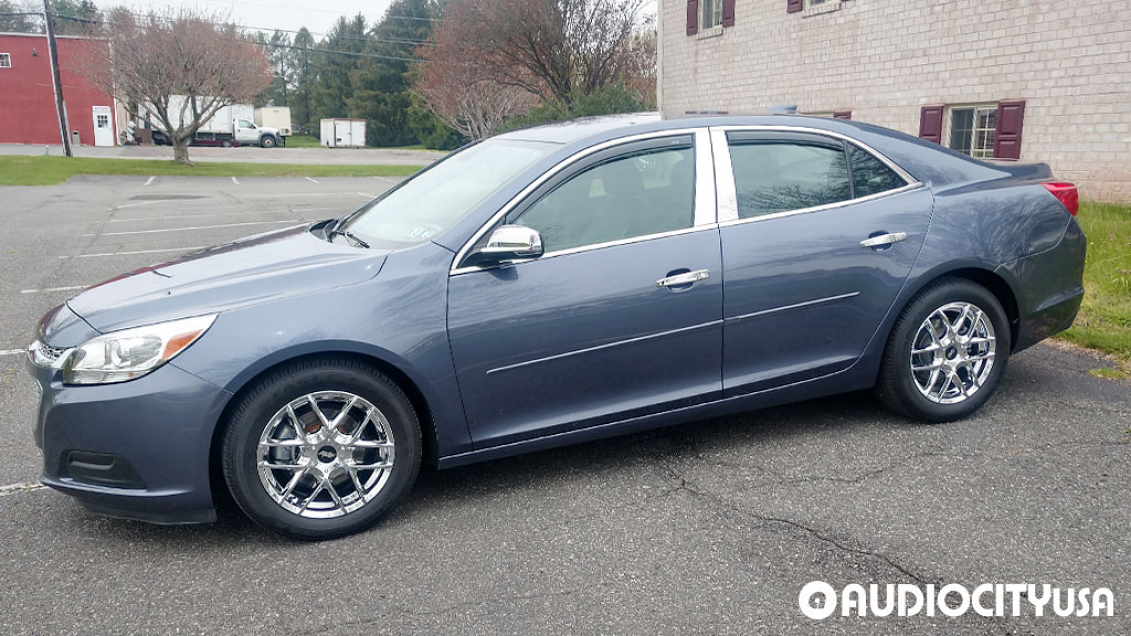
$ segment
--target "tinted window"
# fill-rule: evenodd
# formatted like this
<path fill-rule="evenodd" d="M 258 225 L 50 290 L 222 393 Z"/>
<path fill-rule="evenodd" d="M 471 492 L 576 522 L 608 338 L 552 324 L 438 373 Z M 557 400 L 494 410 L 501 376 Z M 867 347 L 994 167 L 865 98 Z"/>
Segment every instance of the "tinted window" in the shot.
<path fill-rule="evenodd" d="M 903 187 L 907 183 L 877 158 L 861 149 L 851 145 L 850 157 L 856 198 L 868 196 Z"/>
<path fill-rule="evenodd" d="M 649 151 L 621 157 L 591 167 L 573 176 L 509 222 L 535 228 L 541 233 L 545 251 L 550 252 L 688 228 L 693 225 L 694 207 L 694 151 L 690 148 Z"/>
<path fill-rule="evenodd" d="M 763 142 L 733 144 L 730 148 L 737 192 L 739 218 L 748 218 L 840 202 L 852 197 L 845 154 L 842 147 L 797 143 Z"/>

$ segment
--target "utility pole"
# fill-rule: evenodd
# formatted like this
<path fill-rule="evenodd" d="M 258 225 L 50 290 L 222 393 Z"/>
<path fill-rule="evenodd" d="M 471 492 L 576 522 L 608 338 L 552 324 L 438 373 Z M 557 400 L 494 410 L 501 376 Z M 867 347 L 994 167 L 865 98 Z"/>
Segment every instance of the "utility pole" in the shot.
<path fill-rule="evenodd" d="M 48 41 L 49 57 L 50 61 L 57 113 L 59 123 L 64 154 L 68 157 L 73 157 L 66 110 L 58 62 L 58 54 L 54 30 L 54 23 L 49 0 L 44 0 L 44 10 L 45 30 Z"/>

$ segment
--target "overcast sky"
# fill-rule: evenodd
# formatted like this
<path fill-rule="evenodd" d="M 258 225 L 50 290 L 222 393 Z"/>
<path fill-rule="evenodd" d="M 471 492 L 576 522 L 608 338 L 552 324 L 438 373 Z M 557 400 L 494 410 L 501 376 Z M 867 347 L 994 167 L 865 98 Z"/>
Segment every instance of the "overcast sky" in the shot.
<path fill-rule="evenodd" d="M 386 12 L 391 0 L 124 0 L 120 3 L 112 0 L 94 0 L 101 9 L 123 4 L 137 11 L 143 11 L 151 7 L 156 8 L 191 6 L 228 15 L 235 22 L 254 29 L 269 31 L 273 29 L 297 30 L 304 26 L 315 33 L 315 39 L 332 28 L 338 17 L 344 15 L 352 16 L 359 12 L 365 15 L 369 24 L 376 22 Z"/>

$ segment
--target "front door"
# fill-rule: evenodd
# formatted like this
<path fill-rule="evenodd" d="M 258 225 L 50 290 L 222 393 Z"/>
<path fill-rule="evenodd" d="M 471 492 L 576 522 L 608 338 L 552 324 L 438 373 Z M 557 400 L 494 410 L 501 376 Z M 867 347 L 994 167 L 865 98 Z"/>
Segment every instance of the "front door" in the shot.
<path fill-rule="evenodd" d="M 718 232 L 713 224 L 714 200 L 708 149 L 696 148 L 691 135 L 670 136 L 618 146 L 590 156 L 558 174 L 496 223 L 528 225 L 541 233 L 545 252 L 541 258 L 492 268 L 458 267 L 449 281 L 449 336 L 473 441 L 479 448 L 611 422 L 716 399 L 721 391 L 722 282 Z M 696 203 L 696 153 L 706 153 L 706 186 Z"/>
<path fill-rule="evenodd" d="M 94 140 L 95 146 L 115 146 L 113 127 L 111 119 L 111 108 L 106 106 L 93 106 Z"/>
<path fill-rule="evenodd" d="M 733 191 L 737 218 L 726 220 L 720 208 L 722 253 L 726 268 L 723 390 L 730 396 L 813 378 L 846 369 L 862 354 L 905 282 L 926 235 L 933 206 L 933 194 L 894 167 L 854 143 L 822 135 L 774 132 L 732 131 L 725 136 L 715 133 L 716 147 L 730 150 L 718 163 L 732 163 L 731 171 L 720 166 L 720 191 Z"/>
<path fill-rule="evenodd" d="M 235 138 L 242 144 L 253 144 L 258 142 L 258 132 L 254 124 L 247 119 L 237 118 L 235 121 Z"/>

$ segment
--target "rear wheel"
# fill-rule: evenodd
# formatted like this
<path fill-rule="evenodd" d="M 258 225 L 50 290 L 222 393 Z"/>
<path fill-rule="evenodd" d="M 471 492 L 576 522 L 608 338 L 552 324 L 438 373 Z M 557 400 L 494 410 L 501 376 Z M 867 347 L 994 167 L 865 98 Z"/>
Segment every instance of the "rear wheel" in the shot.
<path fill-rule="evenodd" d="M 896 322 L 886 347 L 876 391 L 881 401 L 892 410 L 907 416 L 931 422 L 953 421 L 970 415 L 988 401 L 996 389 L 1007 365 L 1011 345 L 1008 319 L 996 297 L 983 287 L 964 279 L 946 278 L 931 284 L 912 300 Z"/>
<path fill-rule="evenodd" d="M 330 539 L 367 529 L 384 517 L 407 493 L 418 474 L 421 458 L 421 440 L 418 419 L 410 403 L 398 386 L 378 371 L 356 361 L 325 359 L 294 364 L 270 375 L 246 394 L 234 411 L 225 434 L 222 453 L 224 477 L 235 500 L 249 517 L 268 529 L 299 539 Z"/>

